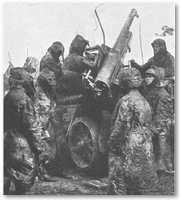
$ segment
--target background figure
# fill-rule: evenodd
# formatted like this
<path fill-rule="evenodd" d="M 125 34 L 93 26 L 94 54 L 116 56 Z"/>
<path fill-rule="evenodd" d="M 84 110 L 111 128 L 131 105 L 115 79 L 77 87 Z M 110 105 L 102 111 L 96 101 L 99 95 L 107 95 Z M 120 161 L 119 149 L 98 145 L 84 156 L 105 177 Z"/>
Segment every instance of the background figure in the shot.
<path fill-rule="evenodd" d="M 34 103 L 37 114 L 42 125 L 43 132 L 42 133 L 42 137 L 44 145 L 44 151 L 39 158 L 40 165 L 39 168 L 39 176 L 40 180 L 49 181 L 53 180 L 52 179 L 48 174 L 47 167 L 48 164 L 54 159 L 56 151 L 55 139 L 54 134 L 52 123 L 52 121 L 54 117 L 56 105 L 56 95 L 55 90 L 57 82 L 56 83 L 56 78 L 54 72 L 49 70 L 48 68 L 44 68 L 40 73 L 37 79 L 37 81 L 35 99 Z"/>
<path fill-rule="evenodd" d="M 45 68 L 47 68 L 55 73 L 55 75 L 57 83 L 59 82 L 61 77 L 62 77 L 62 64 L 64 60 L 64 47 L 62 43 L 58 41 L 54 42 L 53 43 L 48 49 L 46 53 L 43 57 L 40 62 L 40 71 L 41 71 Z M 62 61 L 60 61 L 60 57 L 62 57 Z"/>
<path fill-rule="evenodd" d="M 33 97 L 34 93 L 34 89 L 32 83 L 31 77 L 27 71 L 19 67 L 20 68 L 12 68 L 10 71 L 10 75 L 9 80 L 10 90 L 4 98 L 4 158 L 5 166 L 4 170 L 5 172 L 6 180 L 8 180 L 8 177 L 13 180 L 15 186 L 16 194 L 27 194 L 34 182 L 36 175 L 37 163 L 39 154 L 42 152 L 41 133 L 42 128 L 36 117 L 34 108 L 33 103 L 30 97 Z M 5 194 L 8 194 L 10 184 L 9 181 L 5 181 Z"/>
<path fill-rule="evenodd" d="M 142 93 L 150 105 L 151 106 L 152 116 L 152 122 L 151 129 L 153 133 L 154 148 L 155 156 L 157 164 L 157 170 L 169 171 L 173 171 L 172 158 L 171 145 L 175 145 L 172 139 L 174 138 L 174 131 L 173 133 L 169 131 L 168 132 L 167 122 L 172 120 L 174 116 L 173 115 L 173 102 L 169 93 L 162 87 L 164 78 L 164 68 L 156 67 L 157 66 L 153 66 L 148 70 L 146 71 L 145 76 L 145 85 L 143 93 Z"/>
<path fill-rule="evenodd" d="M 140 86 L 142 81 L 140 73 L 137 69 L 131 68 L 125 68 L 120 71 L 119 77 L 119 82 L 122 87 L 124 87 L 127 92 L 127 94 L 121 98 L 118 102 L 112 117 L 112 132 L 110 136 L 109 143 L 110 147 L 109 160 L 109 189 L 108 194 L 116 194 L 120 195 L 131 194 L 150 194 L 152 190 L 156 189 L 158 180 L 156 172 L 153 152 L 153 148 L 151 134 L 149 128 L 151 121 L 151 111 L 150 107 L 148 103 L 140 93 L 138 89 Z"/>
<path fill-rule="evenodd" d="M 34 57 L 30 57 L 32 56 L 28 57 L 27 57 L 24 64 L 23 68 L 33 77 L 34 84 L 36 84 L 37 78 L 39 74 L 40 66 L 40 64 L 38 60 Z"/>
<path fill-rule="evenodd" d="M 9 61 L 9 65 L 6 71 L 3 76 L 4 84 L 3 93 L 4 91 L 4 96 L 8 93 L 9 89 L 9 81 L 10 73 L 10 69 L 14 67 L 12 63 L 10 62 Z"/>

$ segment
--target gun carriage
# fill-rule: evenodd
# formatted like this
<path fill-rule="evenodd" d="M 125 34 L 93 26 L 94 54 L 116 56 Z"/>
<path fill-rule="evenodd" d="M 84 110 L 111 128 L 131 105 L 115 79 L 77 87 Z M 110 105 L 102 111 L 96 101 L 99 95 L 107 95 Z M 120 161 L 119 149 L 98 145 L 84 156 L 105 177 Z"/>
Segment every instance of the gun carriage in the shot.
<path fill-rule="evenodd" d="M 76 104 L 66 105 L 66 111 L 63 115 L 64 125 L 65 127 L 67 140 L 70 151 L 71 157 L 76 166 L 82 170 L 88 170 L 92 169 L 97 166 L 97 163 L 101 163 L 101 165 L 106 166 L 107 162 L 108 150 L 108 140 L 110 135 L 111 121 L 111 117 L 116 104 L 118 99 L 119 91 L 117 77 L 120 69 L 124 67 L 123 60 L 127 52 L 130 48 L 129 44 L 132 37 L 132 32 L 129 31 L 131 25 L 134 18 L 138 17 L 136 9 L 132 9 L 113 47 L 110 48 L 103 44 L 102 44 L 100 48 L 97 44 L 97 48 L 104 52 L 104 56 L 99 63 L 97 74 L 93 77 L 90 70 L 84 73 L 82 78 L 83 86 L 83 100 L 80 104 Z"/>

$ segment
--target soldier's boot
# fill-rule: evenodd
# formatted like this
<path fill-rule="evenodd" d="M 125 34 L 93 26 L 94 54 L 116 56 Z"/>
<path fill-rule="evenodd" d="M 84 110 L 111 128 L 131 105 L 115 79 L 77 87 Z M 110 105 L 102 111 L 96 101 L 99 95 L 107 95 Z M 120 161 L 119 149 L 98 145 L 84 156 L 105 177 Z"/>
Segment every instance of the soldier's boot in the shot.
<path fill-rule="evenodd" d="M 114 180 L 111 182 L 110 183 L 108 188 L 107 195 L 126 195 L 127 193 L 127 192 L 126 188 L 125 183 L 124 181 L 119 179 L 120 180 Z"/>
<path fill-rule="evenodd" d="M 123 166 L 124 162 L 124 159 L 121 159 L 123 158 L 112 151 L 110 151 L 109 158 L 109 185 L 107 193 L 109 195 L 125 195 L 127 194 L 127 190 L 126 186 L 124 170 Z"/>
<path fill-rule="evenodd" d="M 158 158 L 159 156 L 157 163 L 157 169 L 161 171 L 172 171 L 173 168 L 171 160 L 171 150 L 170 145 L 167 140 L 168 138 L 168 136 L 166 135 L 159 135 L 159 154 Z"/>
<path fill-rule="evenodd" d="M 20 184 L 16 182 L 15 183 L 15 190 L 13 194 L 14 195 L 30 195 L 31 190 L 31 186 L 29 185 L 21 184 L 23 183 Z"/>
<path fill-rule="evenodd" d="M 39 180 L 47 182 L 52 182 L 56 181 L 56 179 L 50 176 L 47 171 L 45 167 L 45 166 L 44 162 L 41 162 L 38 167 L 38 176 Z"/>

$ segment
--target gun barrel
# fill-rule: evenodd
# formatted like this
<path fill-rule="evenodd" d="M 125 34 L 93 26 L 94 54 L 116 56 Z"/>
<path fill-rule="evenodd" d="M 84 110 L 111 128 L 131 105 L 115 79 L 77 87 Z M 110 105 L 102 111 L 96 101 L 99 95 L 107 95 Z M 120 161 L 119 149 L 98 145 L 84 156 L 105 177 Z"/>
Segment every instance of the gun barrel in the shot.
<path fill-rule="evenodd" d="M 124 38 L 127 38 L 130 27 L 134 18 L 135 17 L 139 17 L 137 13 L 136 9 L 132 9 L 122 29 L 113 47 L 114 48 L 119 51 L 120 55 L 121 54 L 124 48 Z"/>
<path fill-rule="evenodd" d="M 135 16 L 138 17 L 136 9 L 132 9 L 121 31 L 113 47 L 110 51 L 103 63 L 101 68 L 95 80 L 95 85 L 96 83 L 97 87 L 101 87 L 105 85 L 110 89 L 110 87 L 112 83 L 112 77 L 114 80 L 114 72 L 115 72 L 119 71 L 115 68 L 119 68 L 118 69 L 122 66 L 119 65 L 122 63 L 122 59 L 123 59 L 129 47 L 129 40 L 131 39 L 132 35 L 132 34 L 129 30 L 133 20 Z"/>

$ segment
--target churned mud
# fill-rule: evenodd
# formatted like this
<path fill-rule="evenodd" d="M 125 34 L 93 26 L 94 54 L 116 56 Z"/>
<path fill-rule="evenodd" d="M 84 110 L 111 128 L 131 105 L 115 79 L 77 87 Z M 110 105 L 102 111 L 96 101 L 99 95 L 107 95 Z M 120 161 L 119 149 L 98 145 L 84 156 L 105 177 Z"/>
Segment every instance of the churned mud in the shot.
<path fill-rule="evenodd" d="M 36 179 L 34 184 L 30 191 L 29 195 L 106 195 L 107 191 L 108 179 L 107 177 L 95 177 L 89 176 L 85 173 L 71 170 L 67 170 L 66 172 L 67 178 L 55 177 L 54 176 L 55 181 L 53 182 L 44 182 L 37 179 Z M 152 195 L 174 195 L 175 193 L 174 182 L 175 184 L 174 175 L 175 174 L 163 173 L 159 175 L 159 188 L 156 192 L 149 194 Z M 14 187 L 13 183 L 11 183 L 10 194 L 13 195 L 14 191 Z"/>

